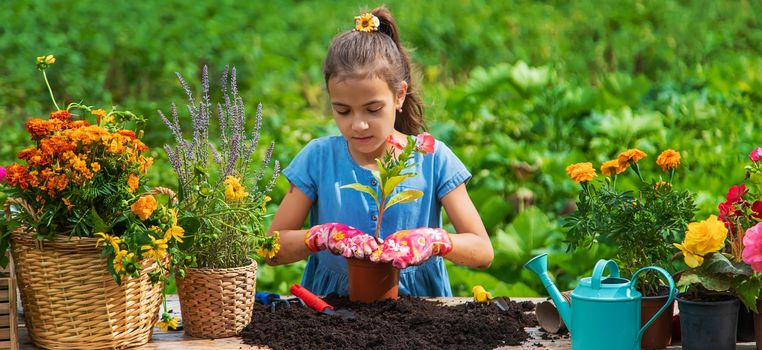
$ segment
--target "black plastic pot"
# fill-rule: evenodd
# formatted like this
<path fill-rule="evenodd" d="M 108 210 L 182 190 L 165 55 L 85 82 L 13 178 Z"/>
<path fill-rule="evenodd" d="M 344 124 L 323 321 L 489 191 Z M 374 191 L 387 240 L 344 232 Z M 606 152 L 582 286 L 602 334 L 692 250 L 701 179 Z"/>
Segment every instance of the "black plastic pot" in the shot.
<path fill-rule="evenodd" d="M 739 310 L 738 316 L 737 335 L 737 342 L 751 342 L 755 341 L 754 317 L 754 313 L 743 305 L 740 305 Z"/>
<path fill-rule="evenodd" d="M 726 300 L 714 301 L 695 301 L 683 299 L 682 295 L 678 295 L 678 306 L 680 313 L 680 319 L 682 342 L 682 350 L 734 350 L 736 346 L 736 338 L 739 307 L 740 301 L 734 297 L 730 297 Z"/>

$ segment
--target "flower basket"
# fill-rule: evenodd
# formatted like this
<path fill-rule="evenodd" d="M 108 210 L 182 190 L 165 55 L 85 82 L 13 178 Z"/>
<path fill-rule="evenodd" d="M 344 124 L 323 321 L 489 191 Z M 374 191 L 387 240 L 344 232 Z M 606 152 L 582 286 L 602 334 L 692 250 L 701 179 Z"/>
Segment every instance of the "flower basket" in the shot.
<path fill-rule="evenodd" d="M 125 348 L 145 344 L 151 339 L 153 325 L 157 322 L 159 308 L 161 304 L 163 283 L 152 284 L 146 274 L 138 278 L 126 278 L 120 287 L 106 270 L 107 261 L 101 254 L 101 249 L 96 247 L 96 239 L 75 237 L 70 239 L 62 235 L 57 235 L 49 241 L 38 241 L 18 230 L 11 236 L 11 249 L 16 268 L 16 274 L 30 337 L 37 346 L 50 349 L 87 348 L 91 349 L 112 348 Z M 149 273 L 157 267 L 156 262 L 147 260 L 142 262 L 142 270 Z"/>
<path fill-rule="evenodd" d="M 253 308 L 255 302 L 256 262 L 252 261 L 248 266 L 232 268 L 186 268 L 185 278 L 177 278 L 177 285 L 185 334 L 200 338 L 222 338 L 236 335 L 251 322 Z"/>

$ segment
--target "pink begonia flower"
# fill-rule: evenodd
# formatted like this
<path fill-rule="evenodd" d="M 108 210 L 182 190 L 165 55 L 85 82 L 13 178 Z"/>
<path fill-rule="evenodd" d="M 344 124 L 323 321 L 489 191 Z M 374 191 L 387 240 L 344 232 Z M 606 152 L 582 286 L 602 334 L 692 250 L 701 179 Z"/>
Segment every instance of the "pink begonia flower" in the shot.
<path fill-rule="evenodd" d="M 4 182 L 7 175 L 7 173 L 5 167 L 1 166 L 0 167 L 0 183 Z"/>
<path fill-rule="evenodd" d="M 390 144 L 396 148 L 400 150 L 402 150 L 405 148 L 395 139 L 394 139 L 393 135 L 389 135 L 387 139 L 386 140 L 387 143 Z"/>
<path fill-rule="evenodd" d="M 747 230 L 743 239 L 744 247 L 742 253 L 742 257 L 743 261 L 751 266 L 756 272 L 762 272 L 762 223 L 759 223 Z"/>
<path fill-rule="evenodd" d="M 762 160 L 762 147 L 757 147 L 749 154 L 749 158 L 754 162 L 757 162 L 761 160 Z"/>
<path fill-rule="evenodd" d="M 435 141 L 433 136 L 427 132 L 425 132 L 416 136 L 416 146 L 417 150 L 424 154 L 434 153 Z"/>

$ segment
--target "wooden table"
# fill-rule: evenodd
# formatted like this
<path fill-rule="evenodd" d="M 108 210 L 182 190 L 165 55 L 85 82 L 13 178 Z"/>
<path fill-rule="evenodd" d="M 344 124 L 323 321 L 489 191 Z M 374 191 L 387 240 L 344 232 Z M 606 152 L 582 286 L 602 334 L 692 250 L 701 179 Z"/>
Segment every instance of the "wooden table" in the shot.
<path fill-rule="evenodd" d="M 163 332 L 155 327 L 151 342 L 147 344 L 133 349 L 148 350 L 148 349 L 181 350 L 220 349 L 268 349 L 245 345 L 240 338 L 235 337 L 211 340 L 201 339 L 185 336 L 183 332 Z M 544 333 L 537 327 L 526 328 L 531 338 L 519 346 L 502 347 L 497 350 L 555 350 L 570 349 L 570 342 L 569 338 L 546 340 L 541 337 Z M 20 349 L 39 349 L 31 342 L 26 329 L 23 325 L 19 325 L 19 331 Z M 168 300 L 169 308 L 179 313 L 179 302 L 176 295 L 169 295 Z M 459 304 L 471 299 L 467 298 L 440 298 L 436 300 L 449 304 Z M 756 349 L 755 343 L 739 343 L 735 349 L 751 350 Z M 537 303 L 546 299 L 540 298 L 511 298 L 515 301 L 522 301 L 527 300 Z M 667 349 L 681 349 L 681 346 L 671 346 Z"/>

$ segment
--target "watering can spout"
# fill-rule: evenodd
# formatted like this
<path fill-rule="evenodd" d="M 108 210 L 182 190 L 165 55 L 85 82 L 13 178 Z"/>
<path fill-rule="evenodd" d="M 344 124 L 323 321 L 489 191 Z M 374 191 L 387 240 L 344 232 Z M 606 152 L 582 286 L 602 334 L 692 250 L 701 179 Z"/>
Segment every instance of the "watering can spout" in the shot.
<path fill-rule="evenodd" d="M 547 254 L 541 254 L 528 261 L 524 266 L 526 268 L 538 275 L 544 286 L 548 292 L 554 303 L 565 324 L 569 327 L 572 325 L 571 318 L 571 307 L 569 303 L 552 281 L 547 271 Z M 569 330 L 571 333 L 571 328 Z"/>

